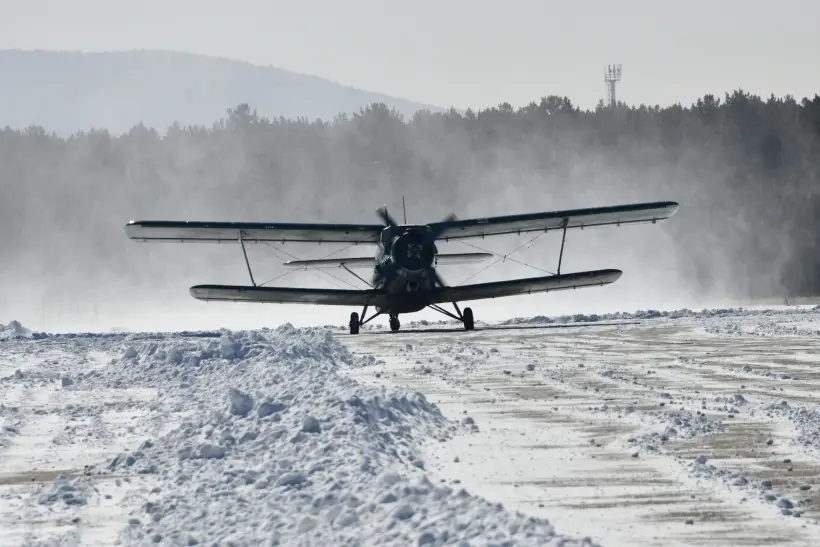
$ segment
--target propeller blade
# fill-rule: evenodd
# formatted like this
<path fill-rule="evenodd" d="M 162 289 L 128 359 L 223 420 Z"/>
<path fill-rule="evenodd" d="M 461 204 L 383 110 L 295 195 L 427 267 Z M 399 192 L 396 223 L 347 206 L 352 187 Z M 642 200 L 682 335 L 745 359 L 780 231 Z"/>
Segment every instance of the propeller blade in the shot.
<path fill-rule="evenodd" d="M 439 235 L 454 222 L 458 220 L 455 214 L 451 213 L 441 221 L 432 225 L 431 228 L 427 234 L 426 239 L 429 244 L 434 244 Z M 431 272 L 434 284 L 443 287 L 447 286 L 435 267 L 431 267 Z"/>
<path fill-rule="evenodd" d="M 377 215 L 382 219 L 386 226 L 391 227 L 398 225 L 388 213 L 386 205 L 380 208 L 376 211 Z"/>
<path fill-rule="evenodd" d="M 456 215 L 453 213 L 451 213 L 441 221 L 431 225 L 431 229 L 428 235 L 428 240 L 433 240 L 437 239 L 438 235 L 447 228 L 454 222 L 458 220 Z"/>

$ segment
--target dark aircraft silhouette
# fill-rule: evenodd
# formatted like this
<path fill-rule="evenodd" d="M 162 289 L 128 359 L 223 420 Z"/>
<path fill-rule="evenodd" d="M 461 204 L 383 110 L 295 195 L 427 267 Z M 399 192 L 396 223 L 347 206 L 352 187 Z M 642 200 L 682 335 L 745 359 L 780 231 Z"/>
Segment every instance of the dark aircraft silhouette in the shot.
<path fill-rule="evenodd" d="M 671 217 L 678 209 L 678 203 L 669 201 L 459 220 L 452 215 L 441 221 L 428 224 L 397 224 L 384 207 L 378 210 L 384 224 L 274 223 L 185 221 L 131 221 L 124 228 L 129 239 L 142 241 L 189 242 L 218 242 L 238 241 L 242 248 L 252 285 L 198 285 L 190 288 L 190 294 L 198 300 L 313 304 L 363 307 L 361 317 L 354 311 L 350 317 L 350 334 L 358 334 L 360 326 L 383 314 L 389 314 L 391 331 L 400 329 L 399 315 L 416 312 L 428 307 L 463 323 L 465 330 L 474 329 L 474 317 L 470 307 L 460 310 L 457 302 L 604 285 L 615 281 L 623 275 L 619 269 L 606 269 L 564 274 L 560 272 L 567 229 L 652 222 Z M 563 231 L 556 275 L 447 287 L 437 272 L 436 265 L 474 263 L 494 256 L 489 253 L 439 254 L 435 242 L 526 232 L 547 232 L 551 230 Z M 285 266 L 301 268 L 341 267 L 372 288 L 364 290 L 270 287 L 258 286 L 254 280 L 245 248 L 246 243 L 283 243 L 288 242 L 374 244 L 378 246 L 375 257 L 337 258 L 288 261 Z M 372 282 L 368 283 L 349 268 L 373 268 Z M 456 314 L 441 308 L 442 303 L 453 303 Z M 371 306 L 376 310 L 370 318 L 364 317 Z"/>

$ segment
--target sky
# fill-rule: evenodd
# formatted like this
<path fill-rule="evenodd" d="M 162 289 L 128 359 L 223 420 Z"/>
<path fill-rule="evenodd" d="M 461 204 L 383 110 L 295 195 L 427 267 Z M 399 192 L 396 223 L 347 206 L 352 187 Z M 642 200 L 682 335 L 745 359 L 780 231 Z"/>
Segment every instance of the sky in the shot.
<path fill-rule="evenodd" d="M 378 0 L 303 0 L 299 2 L 272 0 L 234 0 L 227 2 L 192 0 L 153 0 L 127 1 L 91 0 L 0 0 L 0 49 L 108 51 L 138 49 L 165 49 L 225 57 L 320 76 L 348 85 L 439 106 L 476 109 L 508 102 L 517 107 L 548 94 L 566 95 L 582 108 L 591 108 L 607 94 L 602 75 L 607 64 L 623 64 L 623 78 L 618 87 L 618 98 L 630 104 L 688 104 L 707 93 L 719 94 L 739 88 L 762 95 L 814 96 L 820 89 L 820 72 L 815 69 L 820 43 L 820 2 L 782 0 L 774 4 L 757 0 L 622 1 L 580 0 L 573 1 L 510 0 L 500 3 L 483 0 L 417 0 L 411 4 Z"/>
<path fill-rule="evenodd" d="M 546 95 L 568 95 L 577 106 L 590 109 L 605 96 L 604 68 L 615 62 L 623 65 L 623 80 L 618 87 L 618 98 L 629 104 L 689 104 L 708 93 L 720 96 L 738 87 L 763 96 L 791 94 L 799 99 L 820 92 L 820 72 L 815 61 L 820 48 L 820 2 L 788 0 L 764 4 L 758 0 L 685 1 L 629 0 L 610 2 L 599 0 L 508 0 L 499 3 L 482 0 L 417 0 L 411 4 L 378 0 L 233 0 L 229 2 L 189 0 L 0 0 L 0 49 L 98 51 L 145 49 L 181 51 L 230 58 L 323 77 L 340 83 L 432 105 L 480 109 L 506 102 L 518 107 Z M 583 306 L 574 293 L 536 297 L 519 297 L 482 304 L 480 318 L 501 317 L 512 307 L 520 314 L 600 311 L 603 304 L 631 309 L 654 306 L 660 295 L 648 292 L 641 277 L 631 272 L 619 284 L 619 293 L 589 295 Z M 220 308 L 202 321 L 230 313 L 247 322 L 274 315 L 265 308 L 250 314 L 244 306 L 227 311 Z M 187 319 L 202 310 L 181 288 L 186 304 L 178 313 Z M 335 323 L 345 323 L 347 310 L 321 316 Z M 666 298 L 667 308 L 687 304 L 692 296 L 681 294 L 676 302 Z M 415 318 L 439 319 L 434 312 Z M 153 315 L 145 318 L 146 325 L 157 320 Z M 309 313 L 294 305 L 290 311 Z"/>

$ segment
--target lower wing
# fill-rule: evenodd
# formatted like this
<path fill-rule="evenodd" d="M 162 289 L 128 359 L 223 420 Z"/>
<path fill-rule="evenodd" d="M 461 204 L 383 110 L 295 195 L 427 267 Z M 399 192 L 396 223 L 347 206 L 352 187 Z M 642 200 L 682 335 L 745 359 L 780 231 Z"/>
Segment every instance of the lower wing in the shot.
<path fill-rule="evenodd" d="M 613 283 L 621 277 L 622 271 L 615 269 L 599 270 L 558 275 L 511 280 L 468 285 L 443 287 L 435 292 L 433 298 L 434 303 L 442 303 L 457 302 L 537 293 L 597 286 Z"/>
<path fill-rule="evenodd" d="M 382 308 L 390 308 L 390 301 L 388 295 L 380 291 L 372 290 L 352 290 L 305 288 L 262 287 L 227 285 L 198 285 L 190 288 L 190 295 L 197 299 L 207 301 L 251 302 L 264 303 L 286 303 L 349 306 L 374 306 Z M 432 293 L 430 303 L 456 302 L 501 297 L 605 285 L 616 281 L 623 273 L 619 270 L 609 269 L 568 274 L 441 288 Z"/>
<path fill-rule="evenodd" d="M 222 285 L 198 285 L 190 288 L 189 292 L 195 299 L 207 301 L 249 302 L 266 303 L 287 303 L 350 306 L 383 306 L 387 304 L 384 293 L 373 290 L 354 290 L 299 288 L 265 287 Z"/>

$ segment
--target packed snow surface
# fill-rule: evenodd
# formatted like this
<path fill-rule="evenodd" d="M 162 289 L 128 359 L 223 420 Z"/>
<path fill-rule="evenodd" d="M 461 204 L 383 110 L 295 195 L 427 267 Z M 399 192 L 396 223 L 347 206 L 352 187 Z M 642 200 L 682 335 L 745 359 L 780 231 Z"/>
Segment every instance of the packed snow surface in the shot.
<path fill-rule="evenodd" d="M 345 327 L 212 332 L 43 334 L 13 322 L 0 328 L 0 545 L 624 545 L 820 545 L 820 409 L 817 404 L 820 356 L 820 311 L 809 306 L 519 318 L 465 332 L 455 323 L 404 322 L 399 333 L 381 332 L 377 325 L 350 337 Z"/>
<path fill-rule="evenodd" d="M 820 545 L 820 409 L 817 405 L 820 356 L 820 311 L 809 306 L 760 309 L 687 310 L 515 319 L 469 333 L 452 328 L 403 330 L 395 335 L 346 337 L 345 343 L 357 355 L 369 357 L 372 363 L 351 373 L 361 381 L 420 390 L 448 416 L 471 421 L 479 431 L 469 436 L 456 435 L 449 443 L 427 443 L 425 450 L 428 470 L 519 511 L 546 517 L 559 529 L 580 530 L 605 545 Z"/>
<path fill-rule="evenodd" d="M 579 530 L 556 531 L 547 519 L 512 511 L 496 500 L 478 497 L 457 483 L 445 481 L 428 471 L 423 446 L 476 434 L 477 429 L 467 421 L 448 418 L 421 393 L 408 389 L 361 384 L 347 372 L 372 365 L 373 359 L 353 355 L 328 328 L 295 329 L 288 324 L 275 330 L 169 334 L 33 335 L 18 325 L 0 344 L 0 497 L 1 545 L 101 544 L 145 545 L 596 545 Z"/>

